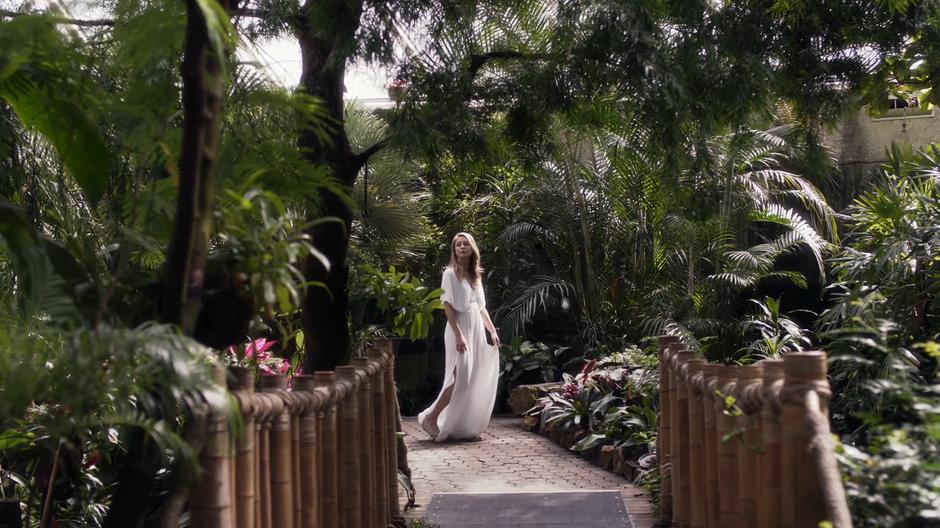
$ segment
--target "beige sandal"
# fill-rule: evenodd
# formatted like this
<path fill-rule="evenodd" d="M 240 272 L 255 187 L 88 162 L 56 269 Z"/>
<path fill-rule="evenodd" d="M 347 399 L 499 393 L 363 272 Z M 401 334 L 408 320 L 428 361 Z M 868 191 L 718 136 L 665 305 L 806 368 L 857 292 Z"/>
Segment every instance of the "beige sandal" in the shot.
<path fill-rule="evenodd" d="M 422 428 L 432 439 L 436 439 L 440 432 L 435 419 L 434 422 L 427 420 L 427 415 L 419 415 L 418 420 L 419 424 Z"/>

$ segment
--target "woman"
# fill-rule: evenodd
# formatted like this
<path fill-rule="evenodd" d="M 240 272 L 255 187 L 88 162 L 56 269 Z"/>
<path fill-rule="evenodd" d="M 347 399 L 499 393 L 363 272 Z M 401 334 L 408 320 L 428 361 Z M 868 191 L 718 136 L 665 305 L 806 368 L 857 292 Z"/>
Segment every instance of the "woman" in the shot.
<path fill-rule="evenodd" d="M 445 333 L 445 383 L 439 395 L 432 405 L 418 416 L 420 425 L 435 441 L 477 439 L 488 425 L 494 404 L 497 389 L 499 357 L 498 351 L 499 337 L 486 309 L 482 283 L 482 271 L 479 249 L 473 237 L 467 233 L 459 233 L 452 239 L 450 263 L 442 275 L 442 296 L 448 321 Z M 487 344 L 484 328 L 490 332 L 494 346 Z"/>

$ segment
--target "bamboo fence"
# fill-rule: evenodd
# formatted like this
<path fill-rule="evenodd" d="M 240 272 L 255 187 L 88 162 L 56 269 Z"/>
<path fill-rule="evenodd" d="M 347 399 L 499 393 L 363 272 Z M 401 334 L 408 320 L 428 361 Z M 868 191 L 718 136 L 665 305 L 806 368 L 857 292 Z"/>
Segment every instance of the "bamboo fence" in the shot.
<path fill-rule="evenodd" d="M 679 528 L 794 528 L 817 527 L 826 520 L 835 528 L 851 528 L 851 522 L 828 421 L 828 404 L 831 394 L 827 380 L 826 355 L 821 352 L 789 353 L 781 360 L 765 360 L 749 366 L 709 365 L 671 336 L 660 339 L 660 413 L 658 447 L 661 481 L 661 519 Z"/>
<path fill-rule="evenodd" d="M 290 390 L 283 376 L 262 376 L 259 391 L 255 390 L 255 371 L 236 368 L 230 388 L 241 410 L 241 427 L 233 431 L 225 416 L 210 415 L 205 444 L 200 454 L 201 475 L 190 496 L 190 519 L 192 528 L 383 528 L 400 518 L 398 493 L 396 407 L 391 348 L 380 342 L 367 359 L 354 360 L 353 365 L 338 367 L 335 372 L 317 372 L 311 376 L 297 375 Z"/>

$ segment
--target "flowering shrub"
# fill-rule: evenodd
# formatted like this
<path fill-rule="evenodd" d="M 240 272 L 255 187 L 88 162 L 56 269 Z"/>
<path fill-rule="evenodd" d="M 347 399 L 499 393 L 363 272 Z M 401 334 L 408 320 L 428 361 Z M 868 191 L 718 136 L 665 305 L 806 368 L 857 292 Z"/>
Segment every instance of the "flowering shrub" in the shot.
<path fill-rule="evenodd" d="M 245 367 L 255 367 L 264 374 L 271 375 L 275 374 L 284 375 L 290 371 L 291 364 L 282 358 L 274 356 L 269 350 L 277 344 L 277 340 L 268 340 L 264 338 L 250 340 L 245 346 L 243 351 L 239 351 L 240 347 L 233 346 L 228 348 L 224 357 L 225 362 L 228 366 Z M 301 374 L 299 366 L 295 374 Z"/>
<path fill-rule="evenodd" d="M 540 416 L 543 427 L 556 426 L 580 428 L 588 433 L 571 449 L 584 450 L 601 445 L 610 445 L 616 447 L 645 447 L 655 443 L 657 378 L 656 360 L 638 348 L 631 348 L 597 360 L 589 360 L 576 376 L 565 374 L 561 393 L 551 393 L 540 399 L 528 414 Z"/>

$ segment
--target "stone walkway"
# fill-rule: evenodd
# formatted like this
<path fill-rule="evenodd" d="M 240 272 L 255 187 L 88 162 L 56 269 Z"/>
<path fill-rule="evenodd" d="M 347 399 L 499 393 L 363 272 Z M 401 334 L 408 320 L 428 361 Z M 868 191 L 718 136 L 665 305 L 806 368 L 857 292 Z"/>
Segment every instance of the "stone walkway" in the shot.
<path fill-rule="evenodd" d="M 409 518 L 423 518 L 433 494 L 440 492 L 521 492 L 589 490 L 619 490 L 629 511 L 634 528 L 651 528 L 656 521 L 648 495 L 641 489 L 616 474 L 600 469 L 557 445 L 546 437 L 521 430 L 521 418 L 513 417 L 494 417 L 481 441 L 438 444 L 430 440 L 418 425 L 415 417 L 405 417 L 403 423 L 416 492 L 418 507 L 404 513 Z"/>

